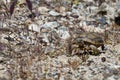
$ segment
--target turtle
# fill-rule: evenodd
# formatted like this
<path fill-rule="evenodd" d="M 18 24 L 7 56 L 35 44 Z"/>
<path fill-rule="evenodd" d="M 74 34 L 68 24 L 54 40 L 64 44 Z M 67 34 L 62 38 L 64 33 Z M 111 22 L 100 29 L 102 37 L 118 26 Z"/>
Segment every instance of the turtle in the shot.
<path fill-rule="evenodd" d="M 72 55 L 77 54 L 87 54 L 85 53 L 89 54 L 87 53 L 94 55 L 98 55 L 100 52 L 101 51 L 97 48 L 101 47 L 101 50 L 104 50 L 104 41 L 102 35 L 103 37 L 103 34 L 92 32 L 80 32 L 79 34 L 75 35 L 71 41 L 71 43 L 69 44 L 72 44 L 68 46 L 71 46 Z"/>

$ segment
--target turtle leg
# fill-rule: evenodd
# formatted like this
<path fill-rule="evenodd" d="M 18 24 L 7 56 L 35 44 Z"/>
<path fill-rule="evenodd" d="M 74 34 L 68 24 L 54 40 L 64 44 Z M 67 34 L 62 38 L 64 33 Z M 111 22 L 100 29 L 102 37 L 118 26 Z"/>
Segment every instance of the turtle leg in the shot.
<path fill-rule="evenodd" d="M 95 46 L 93 45 L 88 46 L 90 47 L 90 49 L 89 53 L 92 55 L 99 55 L 101 53 L 99 49 Z"/>

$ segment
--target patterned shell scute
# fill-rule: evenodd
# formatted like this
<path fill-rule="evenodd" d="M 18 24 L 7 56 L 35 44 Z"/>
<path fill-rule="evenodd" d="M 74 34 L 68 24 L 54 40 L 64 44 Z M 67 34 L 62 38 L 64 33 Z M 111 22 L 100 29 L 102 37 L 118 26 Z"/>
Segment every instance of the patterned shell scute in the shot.
<path fill-rule="evenodd" d="M 75 41 L 75 43 L 84 43 L 84 45 L 93 45 L 97 47 L 99 47 L 103 45 L 104 43 L 103 38 L 101 36 L 102 34 L 91 32 L 84 32 L 80 34 L 78 35 L 80 36 L 76 36 L 78 37 L 74 39 Z"/>

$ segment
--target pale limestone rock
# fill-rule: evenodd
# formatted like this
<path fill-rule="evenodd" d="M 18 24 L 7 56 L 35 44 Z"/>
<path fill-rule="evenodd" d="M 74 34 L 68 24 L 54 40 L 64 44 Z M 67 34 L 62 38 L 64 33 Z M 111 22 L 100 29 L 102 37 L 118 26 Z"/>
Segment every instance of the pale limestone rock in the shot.
<path fill-rule="evenodd" d="M 38 12 L 42 14 L 45 14 L 50 10 L 46 7 L 38 7 Z"/>
<path fill-rule="evenodd" d="M 59 16 L 61 14 L 55 11 L 50 11 L 49 14 L 53 16 Z"/>
<path fill-rule="evenodd" d="M 37 32 L 40 32 L 40 26 L 39 26 L 35 24 L 30 24 L 28 28 L 29 30 Z"/>
<path fill-rule="evenodd" d="M 7 71 L 7 70 L 4 65 L 0 64 L 0 80 L 10 80 L 10 75 Z"/>
<path fill-rule="evenodd" d="M 51 29 L 53 29 L 59 26 L 59 24 L 55 21 L 53 22 L 46 22 L 45 24 L 41 25 L 42 28 Z"/>

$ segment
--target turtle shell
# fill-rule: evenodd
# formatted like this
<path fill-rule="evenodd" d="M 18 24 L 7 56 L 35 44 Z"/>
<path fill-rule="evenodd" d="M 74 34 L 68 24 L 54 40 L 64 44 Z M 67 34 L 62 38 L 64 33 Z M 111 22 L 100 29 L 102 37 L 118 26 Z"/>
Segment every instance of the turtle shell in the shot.
<path fill-rule="evenodd" d="M 97 47 L 103 46 L 104 44 L 103 37 L 102 39 L 102 34 L 91 32 L 83 32 L 81 33 L 74 39 L 76 44 L 77 43 L 80 44 L 78 43 L 85 45 L 93 45 Z"/>

